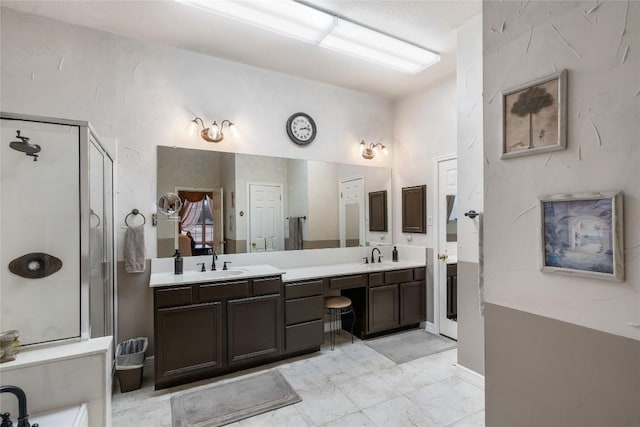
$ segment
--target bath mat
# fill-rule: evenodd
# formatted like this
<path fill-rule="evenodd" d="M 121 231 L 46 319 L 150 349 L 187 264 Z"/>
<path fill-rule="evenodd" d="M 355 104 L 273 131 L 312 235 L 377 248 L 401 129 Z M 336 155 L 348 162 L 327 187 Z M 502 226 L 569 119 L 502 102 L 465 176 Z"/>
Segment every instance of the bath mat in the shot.
<path fill-rule="evenodd" d="M 171 407 L 173 423 L 173 427 L 206 427 L 221 426 L 263 413 L 271 411 L 301 401 L 300 397 L 291 387 L 279 371 L 274 370 L 267 372 L 217 385 L 213 385 L 207 388 L 177 393 L 171 397 Z"/>
<path fill-rule="evenodd" d="M 429 333 L 423 330 L 415 330 L 413 331 L 400 333 L 375 339 L 365 341 L 366 345 L 398 364 L 405 363 L 426 356 L 457 348 L 457 342 L 442 336 Z"/>

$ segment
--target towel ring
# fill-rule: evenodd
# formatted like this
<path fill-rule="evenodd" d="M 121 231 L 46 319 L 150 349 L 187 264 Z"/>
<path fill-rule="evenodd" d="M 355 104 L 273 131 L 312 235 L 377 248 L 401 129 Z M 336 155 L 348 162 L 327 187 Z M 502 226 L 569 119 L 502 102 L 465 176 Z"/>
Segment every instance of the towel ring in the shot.
<path fill-rule="evenodd" d="M 130 215 L 141 215 L 143 219 L 143 224 L 141 225 L 145 225 L 146 223 L 146 218 L 138 209 L 134 208 L 130 213 L 126 215 L 125 220 L 125 225 L 129 226 L 127 220 Z"/>

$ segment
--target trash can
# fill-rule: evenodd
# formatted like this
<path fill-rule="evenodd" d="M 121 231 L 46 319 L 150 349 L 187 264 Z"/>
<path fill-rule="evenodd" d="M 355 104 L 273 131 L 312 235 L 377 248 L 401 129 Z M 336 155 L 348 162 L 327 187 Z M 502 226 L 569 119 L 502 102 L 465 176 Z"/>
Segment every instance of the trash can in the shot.
<path fill-rule="evenodd" d="M 116 349 L 116 371 L 119 380 L 120 390 L 123 393 L 135 390 L 141 388 L 145 353 L 148 346 L 148 337 L 139 337 L 119 343 Z"/>

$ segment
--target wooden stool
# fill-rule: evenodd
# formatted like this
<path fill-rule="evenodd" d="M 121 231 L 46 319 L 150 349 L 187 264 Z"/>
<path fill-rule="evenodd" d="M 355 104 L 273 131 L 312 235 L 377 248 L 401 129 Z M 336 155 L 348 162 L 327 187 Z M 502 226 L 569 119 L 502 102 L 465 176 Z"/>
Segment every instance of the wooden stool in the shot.
<path fill-rule="evenodd" d="M 351 325 L 351 332 L 352 344 L 353 342 L 353 329 L 356 319 L 355 311 L 354 311 L 351 300 L 347 297 L 343 296 L 333 296 L 329 297 L 325 297 L 324 303 L 326 312 L 330 315 L 330 333 L 331 349 L 333 352 L 335 345 L 335 340 L 336 330 L 338 334 L 340 325 L 338 321 L 342 319 L 342 315 L 351 313 L 353 317 L 353 321 Z"/>

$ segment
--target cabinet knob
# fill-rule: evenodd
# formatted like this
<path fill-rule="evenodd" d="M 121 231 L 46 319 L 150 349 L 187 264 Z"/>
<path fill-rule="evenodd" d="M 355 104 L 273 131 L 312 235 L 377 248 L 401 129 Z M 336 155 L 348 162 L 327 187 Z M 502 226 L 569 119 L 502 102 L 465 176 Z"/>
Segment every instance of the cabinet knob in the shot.
<path fill-rule="evenodd" d="M 446 254 L 438 254 L 438 259 L 440 260 L 444 260 L 448 259 L 448 255 Z"/>

